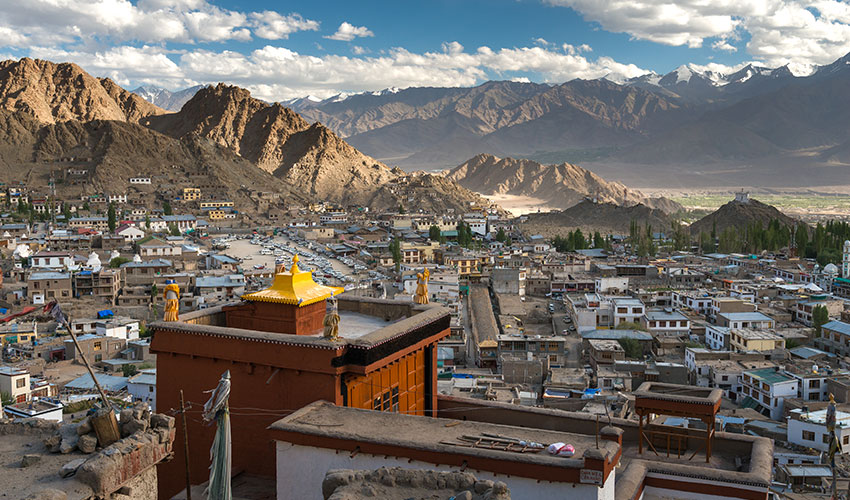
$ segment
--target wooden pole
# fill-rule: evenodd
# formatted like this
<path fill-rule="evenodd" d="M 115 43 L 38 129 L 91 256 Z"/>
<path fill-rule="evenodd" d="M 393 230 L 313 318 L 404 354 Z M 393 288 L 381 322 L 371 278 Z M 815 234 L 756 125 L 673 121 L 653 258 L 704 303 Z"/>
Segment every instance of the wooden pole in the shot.
<path fill-rule="evenodd" d="M 77 338 L 68 321 L 63 314 L 62 318 L 64 326 L 68 329 L 75 346 L 76 350 L 83 362 L 89 374 L 92 378 L 93 382 L 99 393 L 106 408 L 111 410 L 113 409 L 112 405 L 107 398 L 105 393 L 96 378 L 91 366 L 82 351 L 78 342 Z"/>
<path fill-rule="evenodd" d="M 191 482 L 189 458 L 189 448 L 186 411 L 185 407 L 183 390 L 181 388 L 180 393 L 180 406 L 182 418 L 184 449 L 186 484 L 186 500 L 192 500 L 191 489 Z"/>

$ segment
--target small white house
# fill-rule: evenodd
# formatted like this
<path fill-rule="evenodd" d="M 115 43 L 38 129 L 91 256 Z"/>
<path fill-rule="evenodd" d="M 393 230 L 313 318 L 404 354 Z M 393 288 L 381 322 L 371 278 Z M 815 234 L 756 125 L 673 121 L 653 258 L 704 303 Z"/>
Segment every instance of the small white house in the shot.
<path fill-rule="evenodd" d="M 130 243 L 136 241 L 145 237 L 145 232 L 137 227 L 130 225 L 124 225 L 117 230 L 116 234 L 124 238 L 125 242 Z"/>
<path fill-rule="evenodd" d="M 129 393 L 132 397 L 134 402 L 139 401 L 148 403 L 152 411 L 156 412 L 156 369 L 144 369 L 137 374 L 129 378 L 127 388 Z"/>
<path fill-rule="evenodd" d="M 790 411 L 788 418 L 787 431 L 788 441 L 797 445 L 822 451 L 828 451 L 829 441 L 826 424 L 826 409 L 808 412 L 801 409 L 795 409 Z M 836 436 L 845 451 L 850 444 L 850 414 L 842 411 L 836 411 Z"/>
<path fill-rule="evenodd" d="M 135 320 L 116 318 L 97 322 L 95 331 L 96 335 L 117 338 L 125 340 L 134 340 L 139 338 L 139 322 Z"/>

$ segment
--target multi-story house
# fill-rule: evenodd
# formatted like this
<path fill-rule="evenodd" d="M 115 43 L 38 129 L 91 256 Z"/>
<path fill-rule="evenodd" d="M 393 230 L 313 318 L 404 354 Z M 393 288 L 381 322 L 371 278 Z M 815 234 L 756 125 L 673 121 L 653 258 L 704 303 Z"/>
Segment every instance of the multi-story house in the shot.
<path fill-rule="evenodd" d="M 804 411 L 804 409 L 794 409 L 789 412 L 787 423 L 787 437 L 789 442 L 802 447 L 815 449 L 825 452 L 829 450 L 830 436 L 826 424 L 826 409 L 814 411 Z M 841 445 L 845 451 L 850 444 L 850 413 L 842 411 L 836 411 L 835 435 Z"/>
<path fill-rule="evenodd" d="M 675 290 L 671 292 L 671 301 L 673 306 L 677 308 L 683 309 L 687 308 L 701 314 L 707 314 L 711 308 L 712 298 L 707 292 L 695 290 Z"/>
<path fill-rule="evenodd" d="M 842 321 L 831 321 L 821 326 L 822 333 L 821 337 L 815 338 L 814 341 L 816 347 L 829 353 L 836 354 L 842 357 L 850 356 L 850 324 Z"/>
<path fill-rule="evenodd" d="M 743 299 L 725 296 L 711 297 L 711 305 L 708 311 L 708 318 L 711 320 L 716 321 L 719 314 L 724 313 L 735 313 L 752 312 L 756 310 L 756 305 Z"/>
<path fill-rule="evenodd" d="M 750 328 L 733 328 L 729 330 L 729 336 L 730 346 L 733 350 L 746 352 L 753 351 L 771 351 L 784 348 L 785 344 L 785 339 L 769 330 L 758 330 Z"/>
<path fill-rule="evenodd" d="M 566 360 L 566 338 L 559 336 L 553 336 L 549 337 L 541 336 L 515 335 L 499 335 L 497 340 L 498 344 L 498 358 L 501 359 L 503 354 L 509 354 L 525 358 L 530 353 L 540 358 L 546 358 L 548 361 L 548 366 L 556 368 L 563 366 Z"/>
<path fill-rule="evenodd" d="M 728 327 L 724 327 L 713 325 L 706 325 L 706 329 L 705 338 L 706 344 L 710 349 L 720 351 L 730 349 L 730 330 Z"/>
<path fill-rule="evenodd" d="M 612 305 L 613 319 L 613 327 L 616 327 L 625 322 L 630 323 L 640 323 L 645 313 L 644 305 L 639 299 L 620 297 L 615 297 L 610 299 Z"/>
<path fill-rule="evenodd" d="M 27 280 L 27 294 L 33 304 L 43 304 L 55 299 L 68 298 L 72 297 L 72 282 L 70 273 L 60 272 L 32 272 Z"/>
<path fill-rule="evenodd" d="M 73 254 L 67 252 L 41 251 L 31 257 L 31 267 L 38 268 L 58 270 L 71 268 L 74 261 Z"/>
<path fill-rule="evenodd" d="M 641 325 L 648 331 L 656 336 L 673 336 L 688 335 L 690 331 L 690 320 L 685 316 L 679 312 L 671 309 L 650 309 L 640 318 Z"/>
<path fill-rule="evenodd" d="M 831 300 L 818 300 L 802 301 L 797 303 L 793 311 L 795 320 L 807 326 L 812 326 L 813 322 L 812 318 L 814 309 L 819 306 L 826 307 L 830 317 L 837 317 L 844 309 L 844 300 L 838 299 Z"/>
<path fill-rule="evenodd" d="M 26 370 L 8 366 L 0 366 L 0 392 L 7 393 L 17 403 L 25 402 L 30 400 L 31 391 L 30 386 L 30 373 Z"/>
<path fill-rule="evenodd" d="M 85 270 L 74 274 L 73 279 L 74 296 L 80 297 L 92 296 L 107 304 L 114 304 L 115 300 L 119 293 L 122 285 L 122 278 L 123 274 L 121 269 L 112 269 L 102 268 L 98 271 L 90 270 Z"/>
<path fill-rule="evenodd" d="M 751 328 L 752 329 L 770 329 L 775 327 L 775 321 L 771 318 L 759 312 L 732 312 L 728 313 L 718 313 L 716 320 L 718 325 L 735 329 Z"/>
<path fill-rule="evenodd" d="M 784 399 L 789 398 L 797 398 L 799 380 L 781 371 L 778 367 L 744 371 L 742 378 L 742 394 L 744 398 L 741 404 L 745 407 L 752 407 L 774 420 L 780 420 L 784 411 Z"/>

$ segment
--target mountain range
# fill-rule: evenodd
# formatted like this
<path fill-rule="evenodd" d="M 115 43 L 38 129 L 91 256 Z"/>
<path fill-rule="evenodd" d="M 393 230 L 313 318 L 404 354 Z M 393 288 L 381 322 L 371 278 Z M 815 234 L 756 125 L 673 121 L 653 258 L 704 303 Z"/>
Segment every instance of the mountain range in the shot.
<path fill-rule="evenodd" d="M 631 186 L 647 188 L 690 188 L 751 185 L 775 187 L 794 186 L 846 185 L 850 134 L 850 95 L 850 54 L 830 64 L 816 68 L 809 76 L 797 76 L 786 67 L 771 68 L 749 65 L 729 74 L 720 74 L 685 65 L 665 75 L 649 74 L 627 80 L 613 75 L 596 80 L 574 80 L 558 85 L 501 81 L 491 81 L 472 88 L 410 88 L 337 96 L 323 100 L 308 97 L 286 103 L 308 120 L 321 122 L 364 153 L 405 169 L 450 169 L 481 153 L 530 159 L 548 163 L 575 162 L 607 178 L 615 178 Z"/>
<path fill-rule="evenodd" d="M 268 104 L 252 97 L 247 90 L 222 84 L 200 88 L 177 112 L 169 112 L 124 89 L 108 79 L 92 77 L 76 65 L 24 58 L 0 62 L 0 178 L 7 182 L 24 181 L 36 190 L 56 175 L 64 176 L 70 167 L 87 173 L 87 182 L 62 187 L 75 195 L 128 191 L 130 177 L 141 175 L 156 178 L 157 191 L 148 193 L 151 206 L 179 194 L 187 179 L 207 185 L 207 193 L 232 199 L 246 212 L 255 203 L 251 191 L 277 191 L 287 202 L 326 202 L 361 205 L 381 209 L 406 205 L 428 210 L 465 209 L 472 203 L 487 203 L 481 197 L 440 176 L 422 173 L 409 175 L 398 169 L 392 169 L 355 149 L 322 124 L 309 122 L 290 109 L 278 104 Z"/>
<path fill-rule="evenodd" d="M 162 88 L 151 86 L 141 86 L 131 91 L 141 97 L 147 101 L 167 111 L 178 111 L 204 86 L 198 85 L 174 92 Z"/>

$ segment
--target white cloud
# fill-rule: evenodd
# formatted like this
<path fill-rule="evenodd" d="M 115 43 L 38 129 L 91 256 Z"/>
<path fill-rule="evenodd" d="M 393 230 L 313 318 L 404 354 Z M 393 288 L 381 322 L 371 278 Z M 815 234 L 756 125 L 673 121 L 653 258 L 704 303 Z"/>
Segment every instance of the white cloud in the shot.
<path fill-rule="evenodd" d="M 134 4 L 129 0 L 29 0 L 9 5 L 11 0 L 0 0 L 0 34 L 6 45 L 24 48 L 31 46 L 44 46 L 75 43 L 90 45 L 96 41 L 118 44 L 127 42 L 160 43 L 168 42 L 195 43 L 251 39 L 253 32 L 257 37 L 271 39 L 285 38 L 296 31 L 317 30 L 319 23 L 294 14 L 285 16 L 275 12 L 243 12 L 219 8 L 205 0 L 141 0 Z M 15 36 L 3 36 L 9 33 Z"/>
<path fill-rule="evenodd" d="M 366 54 L 369 50 L 361 46 L 354 45 L 351 49 L 352 53 L 356 55 L 361 55 Z"/>
<path fill-rule="evenodd" d="M 260 38 L 269 39 L 287 39 L 290 34 L 299 31 L 315 31 L 319 29 L 319 22 L 303 18 L 298 14 L 293 14 L 285 16 L 273 11 L 265 11 L 261 13 L 257 12 L 250 15 L 255 24 L 254 34 Z"/>
<path fill-rule="evenodd" d="M 347 22 L 342 22 L 336 32 L 332 35 L 323 37 L 331 40 L 350 41 L 358 37 L 370 37 L 374 36 L 374 33 L 364 26 L 355 26 Z"/>
<path fill-rule="evenodd" d="M 729 41 L 738 39 L 746 32 L 750 38 L 745 47 L 751 55 L 769 65 L 792 63 L 798 66 L 829 63 L 845 54 L 850 46 L 850 4 L 840 0 L 678 0 L 674 1 L 638 0 L 543 0 L 550 4 L 569 7 L 580 13 L 586 20 L 597 22 L 607 31 L 627 33 L 636 38 L 674 46 L 700 47 L 709 42 L 714 50 L 731 51 L 737 50 Z"/>
<path fill-rule="evenodd" d="M 590 60 L 579 54 L 568 54 L 559 49 L 550 50 L 540 47 L 521 47 L 494 49 L 484 46 L 469 51 L 457 42 L 444 43 L 440 51 L 415 53 L 402 48 L 394 48 L 381 55 L 353 57 L 340 55 L 306 55 L 286 48 L 269 45 L 246 54 L 228 50 L 216 51 L 199 48 L 174 54 L 161 47 L 147 45 L 142 47 L 120 46 L 102 51 L 65 50 L 35 47 L 30 50 L 30 56 L 60 61 L 76 62 L 96 76 L 107 76 L 124 85 L 141 83 L 175 89 L 198 84 L 225 82 L 248 88 L 258 98 L 274 101 L 307 95 L 327 97 L 343 92 L 358 92 L 390 87 L 433 86 L 472 86 L 492 78 L 527 81 L 530 74 L 547 82 L 561 82 L 577 78 L 591 79 L 614 73 L 633 77 L 647 72 L 634 65 L 623 64 L 606 57 Z"/>

